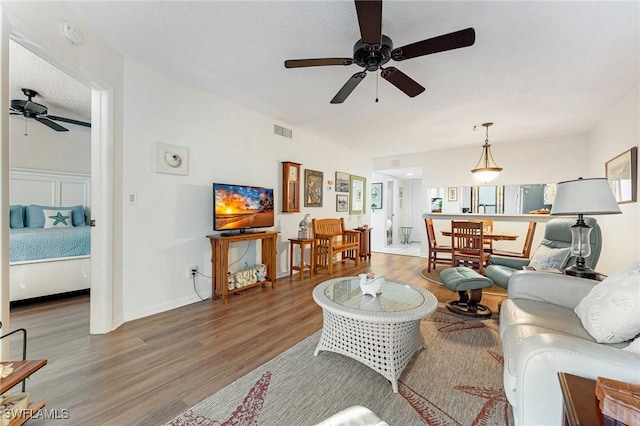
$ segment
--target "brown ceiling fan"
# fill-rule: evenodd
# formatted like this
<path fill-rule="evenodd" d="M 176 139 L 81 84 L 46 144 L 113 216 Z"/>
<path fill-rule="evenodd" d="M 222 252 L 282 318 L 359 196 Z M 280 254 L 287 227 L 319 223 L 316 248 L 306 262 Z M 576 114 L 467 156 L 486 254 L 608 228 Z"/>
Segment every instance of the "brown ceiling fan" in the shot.
<path fill-rule="evenodd" d="M 475 31 L 473 27 L 413 43 L 393 49 L 392 39 L 382 33 L 382 0 L 354 0 L 360 29 L 361 39 L 356 42 L 353 49 L 353 58 L 326 58 L 285 60 L 285 68 L 291 68 L 338 65 L 346 66 L 355 63 L 365 69 L 356 73 L 350 78 L 332 99 L 331 103 L 342 103 L 366 76 L 368 71 L 374 71 L 381 70 L 381 76 L 409 96 L 415 97 L 426 89 L 394 66 L 384 67 L 390 60 L 400 61 L 426 55 L 469 46 L 473 45 L 475 41 Z"/>

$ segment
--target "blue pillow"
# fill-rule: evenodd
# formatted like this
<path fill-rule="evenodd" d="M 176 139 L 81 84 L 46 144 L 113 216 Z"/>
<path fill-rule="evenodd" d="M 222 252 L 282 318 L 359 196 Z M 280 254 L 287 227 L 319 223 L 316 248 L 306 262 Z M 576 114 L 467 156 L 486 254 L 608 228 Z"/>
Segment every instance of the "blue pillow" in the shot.
<path fill-rule="evenodd" d="M 23 215 L 23 205 L 10 205 L 10 228 L 24 228 Z"/>
<path fill-rule="evenodd" d="M 53 210 L 72 210 L 72 223 L 74 227 L 81 227 L 86 225 L 83 206 L 80 205 L 71 207 L 52 206 L 30 205 L 26 207 L 25 226 L 31 228 L 44 228 L 45 223 L 45 219 L 43 211 L 44 209 Z"/>

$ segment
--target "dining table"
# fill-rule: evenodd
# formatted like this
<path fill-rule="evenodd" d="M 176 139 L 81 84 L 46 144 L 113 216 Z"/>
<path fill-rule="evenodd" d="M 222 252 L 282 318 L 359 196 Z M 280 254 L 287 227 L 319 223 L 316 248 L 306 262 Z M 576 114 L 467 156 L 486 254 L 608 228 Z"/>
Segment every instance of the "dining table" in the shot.
<path fill-rule="evenodd" d="M 490 231 L 483 231 L 483 238 L 487 239 L 491 239 L 495 241 L 516 241 L 519 236 L 518 234 L 514 234 L 502 232 Z M 441 231 L 443 236 L 450 237 L 452 233 L 449 229 Z"/>

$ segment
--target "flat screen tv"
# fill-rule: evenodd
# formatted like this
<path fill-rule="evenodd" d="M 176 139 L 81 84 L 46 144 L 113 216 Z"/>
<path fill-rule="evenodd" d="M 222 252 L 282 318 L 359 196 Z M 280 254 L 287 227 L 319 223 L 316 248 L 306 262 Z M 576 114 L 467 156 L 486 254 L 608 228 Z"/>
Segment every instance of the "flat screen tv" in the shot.
<path fill-rule="evenodd" d="M 233 230 L 244 232 L 248 229 L 274 226 L 274 204 L 273 189 L 253 186 L 213 183 L 213 192 L 214 230 L 218 231 Z"/>

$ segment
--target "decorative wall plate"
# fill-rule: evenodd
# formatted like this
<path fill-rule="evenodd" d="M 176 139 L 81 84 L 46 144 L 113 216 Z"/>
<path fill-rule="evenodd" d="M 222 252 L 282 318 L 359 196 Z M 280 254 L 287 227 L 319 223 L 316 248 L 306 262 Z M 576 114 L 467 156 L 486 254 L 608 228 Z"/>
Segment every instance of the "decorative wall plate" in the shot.
<path fill-rule="evenodd" d="M 180 175 L 188 175 L 188 162 L 189 152 L 188 148 L 179 146 L 162 143 L 157 143 L 155 160 L 156 166 L 156 172 Z"/>

